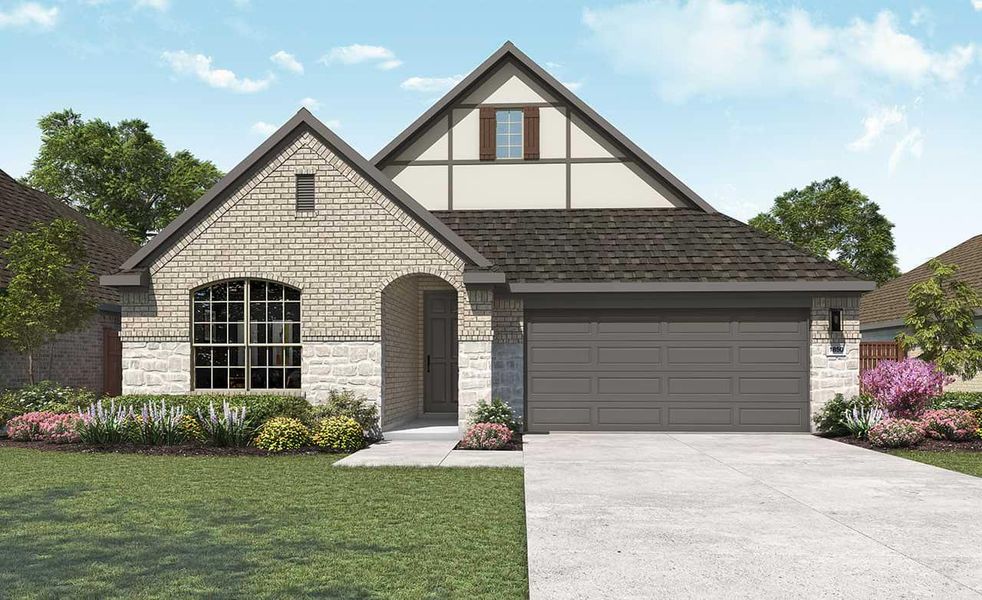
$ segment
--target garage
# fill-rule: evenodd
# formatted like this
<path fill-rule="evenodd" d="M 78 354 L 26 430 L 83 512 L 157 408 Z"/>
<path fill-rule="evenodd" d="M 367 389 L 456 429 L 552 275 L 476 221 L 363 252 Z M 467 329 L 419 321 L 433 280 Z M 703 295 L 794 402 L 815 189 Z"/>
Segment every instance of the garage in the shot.
<path fill-rule="evenodd" d="M 568 430 L 807 431 L 809 427 L 808 342 L 807 313 L 800 309 L 666 309 L 656 310 L 576 311 L 526 311 L 526 413 L 529 432 Z"/>

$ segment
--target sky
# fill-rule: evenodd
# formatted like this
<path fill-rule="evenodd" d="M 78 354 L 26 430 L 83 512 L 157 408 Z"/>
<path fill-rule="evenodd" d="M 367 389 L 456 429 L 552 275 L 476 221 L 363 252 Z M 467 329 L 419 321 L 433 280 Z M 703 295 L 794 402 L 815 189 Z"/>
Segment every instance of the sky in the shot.
<path fill-rule="evenodd" d="M 893 223 L 901 270 L 907 270 L 982 231 L 982 0 L 806 1 L 661 0 L 646 2 L 391 2 L 216 0 L 0 0 L 0 168 L 17 177 L 27 173 L 41 143 L 36 121 L 47 112 L 70 108 L 89 119 L 143 118 L 171 151 L 186 149 L 228 171 L 303 105 L 369 158 L 506 40 L 512 41 L 718 209 L 743 221 L 768 208 L 779 194 L 837 174 L 870 197 Z"/>

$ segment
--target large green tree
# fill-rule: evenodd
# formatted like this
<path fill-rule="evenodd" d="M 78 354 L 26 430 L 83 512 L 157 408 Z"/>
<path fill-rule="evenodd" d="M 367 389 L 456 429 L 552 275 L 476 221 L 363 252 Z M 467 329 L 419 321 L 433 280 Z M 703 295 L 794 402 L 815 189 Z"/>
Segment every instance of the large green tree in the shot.
<path fill-rule="evenodd" d="M 9 246 L 3 254 L 7 268 L 12 276 L 5 290 L 0 296 L 0 338 L 4 339 L 17 351 L 28 356 L 27 369 L 28 382 L 34 383 L 34 362 L 37 351 L 60 334 L 72 331 L 84 326 L 95 309 L 95 302 L 87 295 L 87 285 L 94 279 L 85 260 L 81 226 L 73 220 L 57 219 L 48 224 L 37 222 L 29 231 L 15 232 L 8 237 Z"/>
<path fill-rule="evenodd" d="M 894 225 L 882 215 L 878 205 L 863 194 L 838 177 L 814 182 L 802 189 L 793 189 L 776 198 L 772 208 L 750 220 L 749 224 L 776 238 L 782 239 L 813 254 L 831 259 L 850 271 L 880 284 L 899 275 L 892 231 Z"/>
<path fill-rule="evenodd" d="M 26 178 L 28 184 L 55 197 L 64 198 L 83 213 L 139 242 L 145 241 L 149 232 L 160 230 L 223 176 L 211 161 L 200 161 L 188 151 L 168 152 L 163 143 L 153 136 L 147 123 L 138 119 L 123 120 L 114 125 L 101 119 L 85 120 L 77 112 L 68 109 L 46 115 L 38 122 L 43 136 L 40 152 Z"/>
<path fill-rule="evenodd" d="M 976 330 L 975 321 L 976 311 L 982 310 L 982 294 L 957 277 L 957 265 L 943 263 L 935 259 L 928 263 L 933 272 L 929 279 L 912 285 L 907 295 L 911 308 L 905 319 L 906 331 L 898 335 L 898 340 L 907 350 L 916 348 L 921 351 L 919 358 L 935 363 L 945 373 L 971 380 L 982 368 L 982 334 Z"/>

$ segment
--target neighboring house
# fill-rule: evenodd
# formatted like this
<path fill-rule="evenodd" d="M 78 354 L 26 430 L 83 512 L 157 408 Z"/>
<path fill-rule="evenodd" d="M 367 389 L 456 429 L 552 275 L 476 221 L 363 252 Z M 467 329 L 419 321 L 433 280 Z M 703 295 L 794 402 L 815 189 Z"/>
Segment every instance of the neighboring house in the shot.
<path fill-rule="evenodd" d="M 98 276 L 116 272 L 124 261 L 139 247 L 124 236 L 84 216 L 63 202 L 20 183 L 0 170 L 0 253 L 9 246 L 7 239 L 13 232 L 28 231 L 35 222 L 49 222 L 61 218 L 78 222 L 83 228 L 83 243 L 90 269 L 96 277 L 88 291 L 98 305 L 98 311 L 85 326 L 76 331 L 62 335 L 41 349 L 35 361 L 36 380 L 49 379 L 68 386 L 88 388 L 98 393 L 120 393 L 120 362 L 118 334 L 120 327 L 119 291 L 99 285 Z M 0 339 L 0 389 L 24 386 L 27 382 L 27 357 L 10 349 Z M 6 269 L 6 261 L 0 258 L 0 291 L 8 284 L 12 274 Z"/>
<path fill-rule="evenodd" d="M 762 431 L 809 429 L 809 413 L 836 393 L 858 392 L 859 295 L 872 284 L 721 214 L 511 44 L 507 43 L 369 162 L 303 109 L 103 283 L 122 290 L 125 392 L 184 393 L 193 390 L 294 390 L 319 403 L 331 388 L 348 387 L 380 404 L 384 429 L 426 413 L 455 413 L 463 425 L 477 401 L 499 397 L 509 403 L 532 431 L 596 429 Z"/>
<path fill-rule="evenodd" d="M 928 280 L 934 272 L 925 263 L 884 284 L 874 291 L 867 293 L 861 298 L 860 311 L 862 341 L 867 342 L 893 341 L 904 328 L 904 320 L 910 309 L 907 297 L 912 285 Z M 978 235 L 935 257 L 945 263 L 959 265 L 957 277 L 982 292 L 982 235 Z M 982 374 L 969 381 L 959 380 L 949 386 L 950 390 L 982 391 Z M 978 314 L 975 322 L 977 330 L 982 331 L 982 314 Z"/>

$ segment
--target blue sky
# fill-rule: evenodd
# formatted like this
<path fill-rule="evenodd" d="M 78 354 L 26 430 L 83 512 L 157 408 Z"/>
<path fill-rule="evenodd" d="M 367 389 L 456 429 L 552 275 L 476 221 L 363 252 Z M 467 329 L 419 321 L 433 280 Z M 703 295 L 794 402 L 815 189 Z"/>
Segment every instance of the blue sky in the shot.
<path fill-rule="evenodd" d="M 228 171 L 304 103 L 365 156 L 373 154 L 505 40 L 510 39 L 723 212 L 746 221 L 785 190 L 834 175 L 842 176 L 875 200 L 894 223 L 901 268 L 905 270 L 982 231 L 982 0 L 741 2 L 722 0 L 619 2 L 461 2 L 261 2 L 257 0 L 0 0 L 0 167 L 18 177 L 28 170 L 40 143 L 35 121 L 46 112 L 70 107 L 91 119 L 143 118 L 171 150 L 186 148 Z"/>

